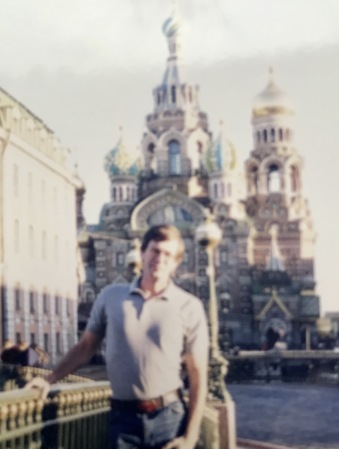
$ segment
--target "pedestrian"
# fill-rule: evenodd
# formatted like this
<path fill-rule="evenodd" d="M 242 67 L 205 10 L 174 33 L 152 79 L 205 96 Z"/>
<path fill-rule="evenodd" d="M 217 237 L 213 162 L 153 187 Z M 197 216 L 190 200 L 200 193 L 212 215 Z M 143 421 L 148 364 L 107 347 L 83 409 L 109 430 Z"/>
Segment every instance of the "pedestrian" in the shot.
<path fill-rule="evenodd" d="M 144 236 L 141 247 L 142 265 L 142 274 L 129 285 L 109 285 L 102 290 L 95 302 L 85 331 L 78 342 L 47 377 L 33 379 L 28 386 L 40 388 L 45 397 L 51 385 L 76 370 L 91 358 L 104 338 L 106 338 L 106 360 L 108 376 L 112 389 L 110 424 L 110 449 L 193 449 L 197 442 L 206 398 L 207 386 L 208 334 L 204 309 L 199 299 L 175 285 L 172 278 L 184 255 L 184 242 L 178 229 L 170 225 L 159 225 L 149 229 Z M 182 361 L 187 369 L 189 394 L 187 408 L 181 394 L 182 383 L 180 372 Z"/>

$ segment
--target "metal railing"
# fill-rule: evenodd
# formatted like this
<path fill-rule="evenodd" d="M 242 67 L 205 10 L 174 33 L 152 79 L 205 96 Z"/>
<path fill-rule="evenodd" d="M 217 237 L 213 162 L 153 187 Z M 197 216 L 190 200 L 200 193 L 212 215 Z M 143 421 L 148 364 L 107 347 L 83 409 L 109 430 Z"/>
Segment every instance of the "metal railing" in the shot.
<path fill-rule="evenodd" d="M 96 449 L 107 449 L 108 445 L 107 437 L 108 421 L 108 416 L 110 408 L 109 399 L 112 393 L 108 383 L 109 382 L 89 382 L 73 384 L 61 384 L 53 387 L 46 401 L 41 399 L 38 391 L 19 389 L 0 393 L 0 449 L 77 449 L 81 448 Z"/>

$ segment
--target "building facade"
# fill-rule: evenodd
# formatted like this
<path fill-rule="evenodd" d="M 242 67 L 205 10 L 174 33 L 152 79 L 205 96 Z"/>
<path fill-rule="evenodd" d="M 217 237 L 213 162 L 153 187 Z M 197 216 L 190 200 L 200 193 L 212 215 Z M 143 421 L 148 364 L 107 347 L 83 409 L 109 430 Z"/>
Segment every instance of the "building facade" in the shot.
<path fill-rule="evenodd" d="M 226 350 L 228 345 L 255 348 L 274 345 L 277 339 L 284 339 L 289 347 L 303 347 L 315 332 L 315 323 L 319 313 L 319 299 L 315 293 L 314 266 L 314 232 L 308 204 L 302 193 L 302 160 L 294 144 L 294 114 L 290 99 L 277 85 L 271 70 L 267 86 L 254 100 L 252 106 L 253 148 L 243 166 L 240 161 L 235 147 L 224 132 L 222 124 L 215 138 L 209 126 L 208 115 L 199 106 L 199 89 L 186 78 L 180 61 L 180 22 L 175 11 L 165 22 L 162 30 L 168 42 L 169 53 L 162 81 L 153 91 L 153 110 L 146 115 L 146 128 L 141 140 L 141 153 L 137 162 L 129 155 L 122 135 L 116 145 L 106 156 L 104 166 L 110 181 L 110 200 L 103 206 L 98 225 L 84 226 L 79 239 L 86 271 L 86 280 L 82 287 L 80 308 L 88 311 L 97 294 L 105 284 L 127 282 L 129 274 L 125 260 L 133 239 L 140 238 L 150 225 L 172 223 L 179 227 L 185 240 L 186 250 L 184 260 L 176 275 L 176 282 L 208 303 L 207 254 L 196 244 L 194 231 L 203 220 L 206 209 L 212 212 L 222 231 L 222 240 L 215 254 L 216 287 L 219 304 L 220 344 Z"/>
<path fill-rule="evenodd" d="M 15 342 L 24 341 L 28 343 L 36 343 L 45 349 L 54 361 L 61 355 L 75 342 L 77 334 L 77 311 L 80 257 L 77 248 L 77 225 L 76 204 L 77 192 L 82 192 L 83 184 L 73 171 L 70 159 L 70 151 L 62 145 L 53 132 L 37 117 L 24 106 L 3 90 L 0 90 L 0 146 L 1 192 L 0 199 L 1 315 L 1 340 L 9 339 Z"/>

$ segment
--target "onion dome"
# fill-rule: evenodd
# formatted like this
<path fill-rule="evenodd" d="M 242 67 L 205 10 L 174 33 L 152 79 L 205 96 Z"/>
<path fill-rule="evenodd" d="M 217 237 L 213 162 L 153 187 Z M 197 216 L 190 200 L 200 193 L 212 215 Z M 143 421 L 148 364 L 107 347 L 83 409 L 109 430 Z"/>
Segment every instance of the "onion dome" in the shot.
<path fill-rule="evenodd" d="M 220 132 L 217 138 L 212 144 L 210 148 L 206 154 L 206 167 L 209 172 L 220 171 L 225 172 L 229 172 L 233 170 L 237 167 L 237 153 L 236 149 L 234 145 L 227 137 L 223 129 L 223 121 L 220 122 L 221 128 Z"/>
<path fill-rule="evenodd" d="M 269 68 L 269 80 L 267 85 L 263 91 L 262 91 L 254 98 L 252 107 L 253 115 L 256 116 L 262 116 L 274 114 L 286 114 L 290 115 L 293 114 L 293 106 L 292 102 L 290 98 L 276 83 L 274 79 L 273 68 Z"/>
<path fill-rule="evenodd" d="M 116 145 L 106 156 L 104 160 L 104 168 L 110 177 L 117 175 L 127 175 L 134 176 L 138 174 L 139 170 L 139 162 L 135 160 L 131 154 L 127 150 L 124 143 L 122 132 L 120 138 Z"/>

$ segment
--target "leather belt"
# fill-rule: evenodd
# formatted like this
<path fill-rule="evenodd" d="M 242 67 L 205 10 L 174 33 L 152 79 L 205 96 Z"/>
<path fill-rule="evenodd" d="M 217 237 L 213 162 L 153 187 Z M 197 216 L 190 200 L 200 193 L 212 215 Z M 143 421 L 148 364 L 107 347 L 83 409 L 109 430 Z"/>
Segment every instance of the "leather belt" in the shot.
<path fill-rule="evenodd" d="M 157 410 L 161 409 L 167 406 L 173 402 L 177 401 L 181 399 L 181 394 L 179 390 L 174 390 L 165 394 L 165 395 L 150 399 L 146 400 L 122 400 L 111 398 L 111 406 L 112 410 L 125 411 L 129 411 L 139 413 L 150 413 Z"/>

